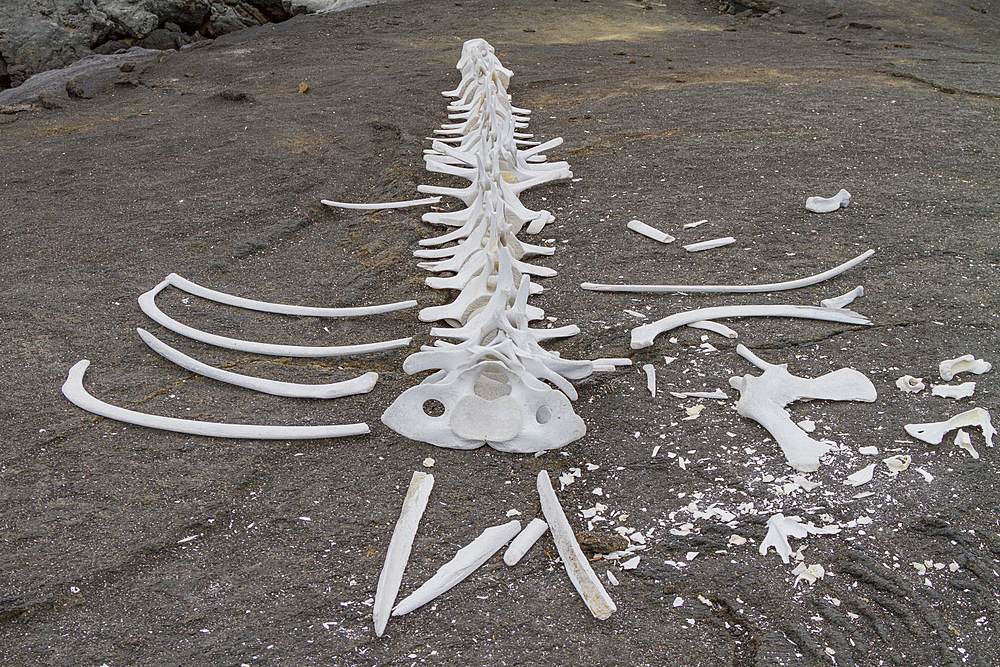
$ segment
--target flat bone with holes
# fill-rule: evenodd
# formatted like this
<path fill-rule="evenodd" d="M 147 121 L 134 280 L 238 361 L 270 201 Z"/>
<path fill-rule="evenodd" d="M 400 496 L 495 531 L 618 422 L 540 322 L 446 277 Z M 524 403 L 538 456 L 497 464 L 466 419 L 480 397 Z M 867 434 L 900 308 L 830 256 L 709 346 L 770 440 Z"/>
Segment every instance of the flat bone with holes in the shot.
<path fill-rule="evenodd" d="M 418 319 L 427 322 L 443 321 L 448 325 L 430 329 L 438 341 L 407 357 L 402 368 L 409 374 L 433 371 L 422 383 L 402 393 L 382 415 L 382 421 L 401 435 L 447 448 L 472 449 L 487 444 L 503 452 L 534 453 L 561 447 L 585 435 L 586 426 L 570 405 L 578 396 L 571 382 L 630 362 L 621 359 L 569 360 L 540 346 L 544 341 L 580 333 L 574 325 L 546 329 L 530 328 L 529 323 L 543 319 L 543 310 L 528 304 L 528 297 L 542 290 L 531 279 L 556 275 L 554 270 L 525 261 L 531 256 L 552 254 L 554 249 L 521 241 L 516 236 L 522 229 L 533 234 L 555 218 L 549 212 L 528 210 L 517 197 L 530 187 L 573 176 L 566 162 L 547 162 L 541 151 L 560 145 L 560 138 L 537 145 L 525 132 L 530 111 L 513 106 L 507 88 L 512 73 L 501 65 L 487 41 L 476 39 L 465 42 L 458 66 L 463 78 L 457 89 L 443 93 L 456 99 L 448 107 L 452 121 L 439 129 L 424 157 L 428 170 L 460 177 L 470 182 L 466 187 L 419 186 L 422 193 L 458 198 L 465 206 L 457 211 L 424 213 L 422 220 L 451 229 L 438 236 L 422 240 L 415 255 L 423 260 L 418 266 L 437 274 L 425 280 L 431 288 L 458 291 L 453 302 L 422 309 Z"/>

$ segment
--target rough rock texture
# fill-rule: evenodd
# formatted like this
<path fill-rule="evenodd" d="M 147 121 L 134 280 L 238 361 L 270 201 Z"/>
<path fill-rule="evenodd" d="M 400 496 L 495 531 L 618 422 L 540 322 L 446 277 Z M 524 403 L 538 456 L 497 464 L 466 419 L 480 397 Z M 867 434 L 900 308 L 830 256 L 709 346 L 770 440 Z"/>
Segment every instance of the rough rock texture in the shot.
<path fill-rule="evenodd" d="M 134 45 L 155 49 L 173 49 L 203 38 L 212 38 L 251 26 L 286 20 L 290 15 L 280 0 L 19 0 L 15 2 L 0 2 L 0 89 L 18 85 L 35 73 L 64 66 L 92 53 L 108 54 Z"/>

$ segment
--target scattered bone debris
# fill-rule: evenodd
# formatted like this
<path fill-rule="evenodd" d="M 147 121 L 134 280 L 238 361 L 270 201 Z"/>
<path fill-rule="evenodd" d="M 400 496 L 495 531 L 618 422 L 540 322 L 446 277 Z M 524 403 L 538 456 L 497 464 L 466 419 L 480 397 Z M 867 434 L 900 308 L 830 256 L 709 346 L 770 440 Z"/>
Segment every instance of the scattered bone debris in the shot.
<path fill-rule="evenodd" d="M 693 222 L 684 224 L 682 228 L 688 229 L 695 228 L 699 226 L 708 222 L 708 219 L 704 219 Z"/>
<path fill-rule="evenodd" d="M 829 198 L 820 197 L 816 196 L 807 198 L 805 205 L 807 210 L 814 213 L 827 213 L 835 211 L 843 207 L 849 206 L 851 199 L 851 194 L 845 189 L 841 189 L 837 194 Z"/>
<path fill-rule="evenodd" d="M 774 548 L 785 564 L 789 563 L 793 551 L 787 539 L 791 537 L 799 539 L 805 538 L 810 535 L 827 534 L 835 534 L 840 532 L 840 528 L 836 526 L 829 526 L 817 527 L 811 523 L 804 523 L 796 516 L 787 517 L 782 513 L 777 513 L 770 517 L 767 522 L 768 531 L 759 548 L 759 553 L 765 557 L 770 549 Z"/>
<path fill-rule="evenodd" d="M 932 395 L 946 398 L 959 399 L 971 397 L 974 393 L 976 386 L 976 382 L 971 381 L 955 385 L 932 385 L 931 390 Z"/>
<path fill-rule="evenodd" d="M 812 586 L 816 581 L 823 579 L 826 573 L 824 567 L 820 564 L 807 565 L 801 561 L 792 572 L 793 575 L 797 575 L 794 581 L 793 587 L 797 587 L 800 582 L 804 581 Z"/>
<path fill-rule="evenodd" d="M 629 229 L 658 242 L 668 244 L 676 240 L 675 237 L 638 220 L 633 219 L 626 224 Z"/>
<path fill-rule="evenodd" d="M 852 303 L 858 298 L 864 295 L 864 290 L 863 286 L 857 286 L 856 288 L 840 296 L 821 300 L 820 305 L 826 308 L 843 308 Z"/>
<path fill-rule="evenodd" d="M 976 374 L 983 374 L 991 370 L 992 364 L 981 359 L 977 359 L 972 354 L 967 354 L 954 359 L 942 361 L 939 365 L 939 373 L 942 380 L 950 381 L 957 375 L 964 372 L 970 372 Z"/>
<path fill-rule="evenodd" d="M 856 487 L 866 484 L 872 481 L 876 465 L 873 463 L 851 474 L 844 480 L 844 484 Z"/>
<path fill-rule="evenodd" d="M 647 388 L 653 398 L 656 398 L 656 374 L 655 367 L 651 364 L 643 364 L 642 369 L 646 376 Z"/>
<path fill-rule="evenodd" d="M 896 380 L 895 385 L 902 391 L 908 393 L 918 393 L 926 388 L 926 386 L 922 378 L 918 378 L 910 375 L 904 375 Z"/>
<path fill-rule="evenodd" d="M 897 474 L 906 470 L 910 465 L 912 461 L 912 457 L 909 455 L 895 455 L 890 457 L 883 459 L 883 463 L 887 466 L 892 474 Z"/>
<path fill-rule="evenodd" d="M 930 444 L 940 444 L 945 434 L 952 430 L 964 427 L 976 426 L 981 428 L 988 446 L 993 447 L 993 438 L 997 431 L 992 424 L 989 412 L 984 408 L 976 407 L 944 421 L 919 424 L 907 424 L 904 428 L 908 434 Z"/>
<path fill-rule="evenodd" d="M 684 250 L 688 252 L 698 252 L 716 248 L 732 244 L 736 242 L 735 237 L 723 237 L 689 244 L 683 246 Z"/>

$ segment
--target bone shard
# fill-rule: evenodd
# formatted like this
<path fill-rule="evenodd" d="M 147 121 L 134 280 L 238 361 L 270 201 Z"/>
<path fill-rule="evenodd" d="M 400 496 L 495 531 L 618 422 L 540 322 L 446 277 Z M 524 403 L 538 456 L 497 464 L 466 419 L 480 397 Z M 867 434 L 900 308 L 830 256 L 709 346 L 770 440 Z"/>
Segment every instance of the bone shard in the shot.
<path fill-rule="evenodd" d="M 645 373 L 647 382 L 647 388 L 651 395 L 654 399 L 656 395 L 656 378 L 655 369 L 652 364 L 644 364 L 641 370 Z"/>
<path fill-rule="evenodd" d="M 890 471 L 894 475 L 904 471 L 909 467 L 912 461 L 912 457 L 909 455 L 896 455 L 883 459 L 883 461 Z"/>
<path fill-rule="evenodd" d="M 626 225 L 629 229 L 649 238 L 662 243 L 667 244 L 675 241 L 675 237 L 651 226 L 638 220 L 632 220 Z"/>
<path fill-rule="evenodd" d="M 926 386 L 922 378 L 918 378 L 910 375 L 905 375 L 896 380 L 895 385 L 902 391 L 908 393 L 918 393 L 923 390 Z"/>
<path fill-rule="evenodd" d="M 851 198 L 851 194 L 845 189 L 841 189 L 837 194 L 830 198 L 816 197 L 816 196 L 807 198 L 805 206 L 810 211 L 814 213 L 828 213 L 837 210 L 842 207 L 846 207 L 850 204 Z"/>
<path fill-rule="evenodd" d="M 391 202 L 369 203 L 355 203 L 341 202 L 329 200 L 321 200 L 321 203 L 326 206 L 336 208 L 366 210 L 379 210 L 403 208 L 440 203 L 441 197 L 429 197 L 419 199 Z"/>
<path fill-rule="evenodd" d="M 728 394 L 721 388 L 718 388 L 710 392 L 695 391 L 691 392 L 668 392 L 673 396 L 677 398 L 700 398 L 724 400 L 729 398 Z"/>
<path fill-rule="evenodd" d="M 288 397 L 330 399 L 370 392 L 374 387 L 378 379 L 378 373 L 369 372 L 350 380 L 325 384 L 304 384 L 271 380 L 243 375 L 217 368 L 196 360 L 168 345 L 143 329 L 137 327 L 137 332 L 145 343 L 153 350 L 168 360 L 183 368 L 208 378 L 267 394 Z"/>
<path fill-rule="evenodd" d="M 946 360 L 939 363 L 939 372 L 942 379 L 946 381 L 950 381 L 957 375 L 963 372 L 971 372 L 975 374 L 982 374 L 987 372 L 993 367 L 990 363 L 980 359 L 976 359 L 972 354 L 967 354 L 954 359 Z"/>
<path fill-rule="evenodd" d="M 802 399 L 843 400 L 874 402 L 877 396 L 876 388 L 867 377 L 853 369 L 843 368 L 816 378 L 803 378 L 792 375 L 787 370 L 787 364 L 774 365 L 762 360 L 742 345 L 737 345 L 737 353 L 765 372 L 759 376 L 746 375 L 729 379 L 731 386 L 741 392 L 737 405 L 738 414 L 756 421 L 766 428 L 781 448 L 789 465 L 802 473 L 818 470 L 821 457 L 830 450 L 830 445 L 814 440 L 795 424 L 784 408 L 789 403 Z"/>
<path fill-rule="evenodd" d="M 592 614 L 601 621 L 609 618 L 617 609 L 580 547 L 552 487 L 548 472 L 543 470 L 538 473 L 537 488 L 540 499 L 541 508 L 550 529 L 559 554 L 571 581 Z"/>
<path fill-rule="evenodd" d="M 957 446 L 967 451 L 971 455 L 973 459 L 979 459 L 980 457 L 977 451 L 972 445 L 971 438 L 965 430 L 959 428 L 954 441 Z"/>
<path fill-rule="evenodd" d="M 789 290 L 813 285 L 841 274 L 866 260 L 874 254 L 874 250 L 867 251 L 850 260 L 827 271 L 800 279 L 775 283 L 752 285 L 644 285 L 606 284 L 586 282 L 580 284 L 582 288 L 593 291 L 648 293 L 758 293 Z"/>
<path fill-rule="evenodd" d="M 941 443 L 945 434 L 953 429 L 965 427 L 976 426 L 981 427 L 988 446 L 993 447 L 993 437 L 997 432 L 992 424 L 989 412 L 983 408 L 977 407 L 959 414 L 945 421 L 919 424 L 908 424 L 904 426 L 906 432 L 912 436 L 931 444 L 937 444 Z"/>
<path fill-rule="evenodd" d="M 793 551 L 788 541 L 789 536 L 800 539 L 807 537 L 811 534 L 835 534 L 840 532 L 840 527 L 833 526 L 816 527 L 810 523 L 804 524 L 796 517 L 786 517 L 781 512 L 771 516 L 767 522 L 768 532 L 759 547 L 759 553 L 765 557 L 770 549 L 774 548 L 784 563 L 788 563 Z"/>
<path fill-rule="evenodd" d="M 724 246 L 735 243 L 735 238 L 731 237 L 723 237 L 690 244 L 688 244 L 683 246 L 684 250 L 691 252 L 697 252 Z"/>
<path fill-rule="evenodd" d="M 738 333 L 734 330 L 727 326 L 713 321 L 703 320 L 704 321 L 693 322 L 687 325 L 693 328 L 707 330 L 732 339 L 738 338 Z"/>
<path fill-rule="evenodd" d="M 339 425 L 311 426 L 244 425 L 181 419 L 138 412 L 109 404 L 90 395 L 83 386 L 83 377 L 90 364 L 89 360 L 81 360 L 70 369 L 66 380 L 62 387 L 62 392 L 69 401 L 78 407 L 99 416 L 130 424 L 185 434 L 231 438 L 264 439 L 277 439 L 282 440 L 332 438 L 366 434 L 370 432 L 367 424 L 361 423 Z"/>
<path fill-rule="evenodd" d="M 409 596 L 400 602 L 392 611 L 392 616 L 402 616 L 424 605 L 452 588 L 465 579 L 521 531 L 520 521 L 513 520 L 508 523 L 487 528 L 472 542 L 458 551 L 452 560 L 445 564 L 428 580 Z"/>
<path fill-rule="evenodd" d="M 844 480 L 843 484 L 857 487 L 866 484 L 872 481 L 874 474 L 875 464 L 873 463 L 850 475 Z"/>
<path fill-rule="evenodd" d="M 433 474 L 415 471 L 412 475 L 400 515 L 397 521 L 386 553 L 386 557 L 378 581 L 372 613 L 376 635 L 382 636 L 397 595 L 405 568 L 408 561 L 416 532 L 434 483 Z"/>
<path fill-rule="evenodd" d="M 820 305 L 827 308 L 844 308 L 858 298 L 864 295 L 864 290 L 863 286 L 859 286 L 841 296 L 821 300 Z"/>
<path fill-rule="evenodd" d="M 932 385 L 931 391 L 932 395 L 947 398 L 958 399 L 970 397 L 975 393 L 976 382 L 966 382 L 958 385 Z"/>
<path fill-rule="evenodd" d="M 534 518 L 513 540 L 508 547 L 504 554 L 503 559 L 506 565 L 512 566 L 516 565 L 527 552 L 548 529 L 548 524 L 543 520 L 539 518 Z"/>

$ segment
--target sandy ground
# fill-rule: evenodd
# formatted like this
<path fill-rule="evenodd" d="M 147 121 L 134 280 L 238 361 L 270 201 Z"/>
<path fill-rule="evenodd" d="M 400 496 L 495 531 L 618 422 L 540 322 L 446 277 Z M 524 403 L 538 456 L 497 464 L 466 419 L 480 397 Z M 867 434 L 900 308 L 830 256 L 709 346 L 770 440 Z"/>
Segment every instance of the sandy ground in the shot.
<path fill-rule="evenodd" d="M 0 392 L 0 663 L 12 665 L 565 665 L 997 665 L 1000 453 L 972 431 L 977 461 L 951 442 L 931 446 L 907 436 L 903 424 L 941 420 L 977 405 L 998 412 L 999 371 L 977 377 L 975 397 L 961 401 L 899 392 L 893 382 L 904 373 L 935 380 L 938 361 L 970 352 L 998 364 L 999 5 L 987 3 L 808 2 L 769 18 L 735 18 L 692 2 L 434 2 L 415 0 L 246 30 L 165 58 L 103 95 L 0 116 Z M 486 37 L 515 74 L 510 87 L 515 103 L 533 109 L 531 129 L 539 138 L 565 137 L 550 158 L 569 160 L 575 179 L 533 189 L 524 201 L 558 216 L 539 236 L 557 249 L 544 263 L 560 271 L 531 302 L 583 333 L 551 347 L 567 357 L 631 356 L 636 366 L 577 383 L 588 436 L 542 458 L 439 449 L 399 437 L 378 421 L 383 408 L 417 379 L 401 372 L 406 351 L 328 360 L 269 359 L 198 345 L 151 325 L 135 300 L 171 271 L 229 293 L 291 303 L 353 305 L 417 298 L 422 305 L 444 303 L 447 295 L 428 289 L 411 253 L 433 230 L 412 210 L 366 213 L 326 211 L 320 198 L 376 201 L 414 197 L 417 183 L 450 183 L 423 170 L 424 137 L 442 122 L 463 39 Z M 576 531 L 587 527 L 578 510 L 606 504 L 599 534 L 624 526 L 649 535 L 638 569 L 595 561 L 622 582 L 609 590 L 620 610 L 604 623 L 591 618 L 573 589 L 547 536 L 512 570 L 495 557 L 459 587 L 373 636 L 370 601 L 410 475 L 433 455 L 436 482 L 400 592 L 409 593 L 486 526 L 538 514 L 535 474 L 583 468 L 582 477 L 559 494 Z M 800 402 L 790 410 L 841 446 L 812 478 L 820 487 L 783 493 L 792 471 L 762 427 L 735 414 L 728 377 L 755 371 L 734 352 L 736 342 L 804 377 L 852 366 L 869 376 L 880 393 L 876 403 Z M 167 291 L 158 299 L 162 309 L 192 326 L 233 337 L 321 345 L 415 336 L 418 345 L 432 340 L 414 311 L 339 322 L 249 313 Z M 309 424 L 367 421 L 370 436 L 305 442 L 219 440 L 165 433 L 92 418 L 58 393 L 70 365 L 90 358 L 86 387 L 103 400 L 151 413 L 247 423 Z M 687 329 L 640 352 L 628 349 L 628 331 L 641 320 L 697 307 L 738 303 L 815 303 L 861 284 L 867 293 L 851 307 L 873 319 L 871 327 L 776 319 L 731 320 L 738 341 Z M 154 355 L 133 332 L 140 325 L 203 361 L 269 377 L 317 383 L 377 370 L 382 378 L 372 394 L 327 402 L 262 396 L 193 376 Z M 823 271 L 869 248 L 877 255 L 845 275 L 808 289 L 765 295 L 609 295 L 582 291 L 580 282 L 769 283 Z M 768 516 L 777 511 L 843 527 L 841 533 L 792 541 L 827 577 L 793 588 L 792 564 L 757 553 Z M 855 195 L 851 207 L 822 217 L 804 211 L 804 199 L 843 188 Z M 681 420 L 696 400 L 674 399 L 667 390 L 727 388 L 730 401 L 708 401 L 697 419 Z M 634 217 L 673 233 L 680 242 L 663 247 L 624 229 Z M 738 243 L 704 253 L 684 253 L 680 244 L 730 234 Z M 914 466 L 893 478 L 880 460 L 891 454 L 911 454 Z M 874 461 L 875 480 L 858 489 L 842 479 Z M 659 394 L 650 398 L 639 366 L 655 364 Z"/>

